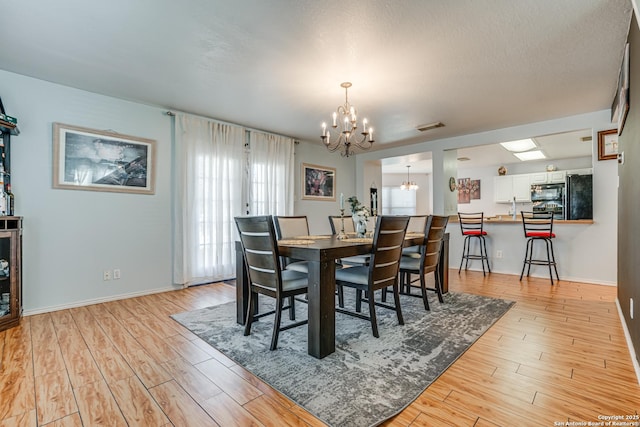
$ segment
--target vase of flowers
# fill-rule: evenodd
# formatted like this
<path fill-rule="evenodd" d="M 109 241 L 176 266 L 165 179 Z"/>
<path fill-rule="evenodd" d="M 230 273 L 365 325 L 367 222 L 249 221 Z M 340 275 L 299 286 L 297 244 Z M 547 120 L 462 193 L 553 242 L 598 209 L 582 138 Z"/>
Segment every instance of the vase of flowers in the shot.
<path fill-rule="evenodd" d="M 358 237 L 366 237 L 366 231 L 367 221 L 370 215 L 369 209 L 361 204 L 358 200 L 356 196 L 352 196 L 347 199 L 350 204 L 352 216 L 357 236 Z"/>

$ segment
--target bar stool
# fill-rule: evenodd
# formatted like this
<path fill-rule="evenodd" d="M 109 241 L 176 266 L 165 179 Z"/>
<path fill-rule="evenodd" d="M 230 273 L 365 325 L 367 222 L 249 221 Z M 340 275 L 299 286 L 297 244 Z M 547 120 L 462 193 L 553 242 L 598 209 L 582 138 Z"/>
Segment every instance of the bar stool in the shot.
<path fill-rule="evenodd" d="M 520 278 L 522 280 L 525 268 L 528 264 L 527 277 L 529 276 L 531 265 L 547 265 L 549 269 L 551 284 L 554 285 L 552 267 L 555 271 L 556 279 L 559 280 L 553 247 L 552 239 L 556 237 L 552 230 L 553 226 L 553 212 L 521 212 L 524 232 L 527 243 L 525 257 Z M 533 249 L 535 241 L 545 241 L 547 259 L 533 259 Z"/>
<path fill-rule="evenodd" d="M 487 253 L 485 236 L 487 235 L 487 232 L 483 230 L 483 212 L 477 213 L 463 213 L 459 212 L 458 214 L 462 235 L 464 236 L 463 251 L 461 262 L 459 269 L 459 273 L 461 272 L 462 266 L 466 259 L 465 270 L 467 270 L 469 260 L 481 260 L 483 273 L 486 276 L 484 264 L 486 260 L 488 273 L 491 272 Z M 480 250 L 480 254 L 470 254 L 470 248 L 471 238 L 475 238 L 478 239 Z"/>

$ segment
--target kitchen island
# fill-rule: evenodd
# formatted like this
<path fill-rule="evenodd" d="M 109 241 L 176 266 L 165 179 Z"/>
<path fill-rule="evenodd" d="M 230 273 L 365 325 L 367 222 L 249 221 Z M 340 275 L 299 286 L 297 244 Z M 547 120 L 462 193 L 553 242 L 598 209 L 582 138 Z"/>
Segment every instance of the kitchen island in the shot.
<path fill-rule="evenodd" d="M 617 255 L 615 242 L 617 237 L 601 233 L 602 225 L 593 220 L 554 220 L 553 231 L 557 238 L 553 240 L 559 276 L 563 280 L 614 285 L 616 263 Z M 484 229 L 487 233 L 487 250 L 492 273 L 521 274 L 526 243 L 520 214 L 515 221 L 510 214 L 490 216 L 485 218 Z M 447 230 L 450 234 L 450 248 L 449 267 L 456 270 L 460 267 L 463 240 L 457 216 L 451 216 Z M 531 269 L 531 276 L 548 278 L 548 268 L 534 265 Z M 480 261 L 470 261 L 469 270 L 481 271 Z M 471 248 L 472 252 L 478 250 L 474 242 Z M 538 253 L 539 257 L 546 257 L 546 254 Z M 489 274 L 486 280 L 490 280 Z M 523 278 L 523 284 L 527 282 Z"/>

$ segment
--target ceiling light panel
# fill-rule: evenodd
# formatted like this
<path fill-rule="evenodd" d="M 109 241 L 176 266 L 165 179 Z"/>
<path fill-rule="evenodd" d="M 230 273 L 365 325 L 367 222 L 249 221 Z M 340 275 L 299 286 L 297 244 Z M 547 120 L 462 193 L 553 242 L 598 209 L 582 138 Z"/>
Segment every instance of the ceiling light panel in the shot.
<path fill-rule="evenodd" d="M 533 140 L 529 138 L 530 139 L 517 140 L 515 141 L 503 142 L 499 144 L 509 151 L 514 152 L 520 152 L 527 151 L 538 147 Z"/>
<path fill-rule="evenodd" d="M 534 150 L 532 151 L 523 152 L 517 153 L 513 153 L 514 155 L 522 161 L 528 161 L 535 160 L 544 159 L 547 157 L 546 156 L 542 151 L 538 150 Z"/>

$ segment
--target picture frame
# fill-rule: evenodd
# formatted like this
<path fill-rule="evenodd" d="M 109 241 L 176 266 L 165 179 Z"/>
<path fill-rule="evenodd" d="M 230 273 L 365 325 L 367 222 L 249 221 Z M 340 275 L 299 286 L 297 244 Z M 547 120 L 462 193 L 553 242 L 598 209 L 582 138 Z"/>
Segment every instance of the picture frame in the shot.
<path fill-rule="evenodd" d="M 332 201 L 336 201 L 336 169 L 334 168 L 310 164 L 303 163 L 301 173 L 302 195 L 302 199 L 307 200 Z"/>
<path fill-rule="evenodd" d="M 630 69 L 629 60 L 629 45 L 628 42 L 625 46 L 623 60 L 620 69 L 617 89 L 611 108 L 612 115 L 611 120 L 612 123 L 617 123 L 617 129 L 618 135 L 621 135 L 624 127 L 629 109 L 629 73 Z"/>
<path fill-rule="evenodd" d="M 609 129 L 611 130 L 599 131 L 598 134 L 598 160 L 608 160 L 617 159 L 618 155 L 618 129 Z"/>
<path fill-rule="evenodd" d="M 147 194 L 155 194 L 155 170 L 156 140 L 121 134 L 111 131 L 103 131 L 59 123 L 53 123 L 53 188 L 79 190 Z"/>

